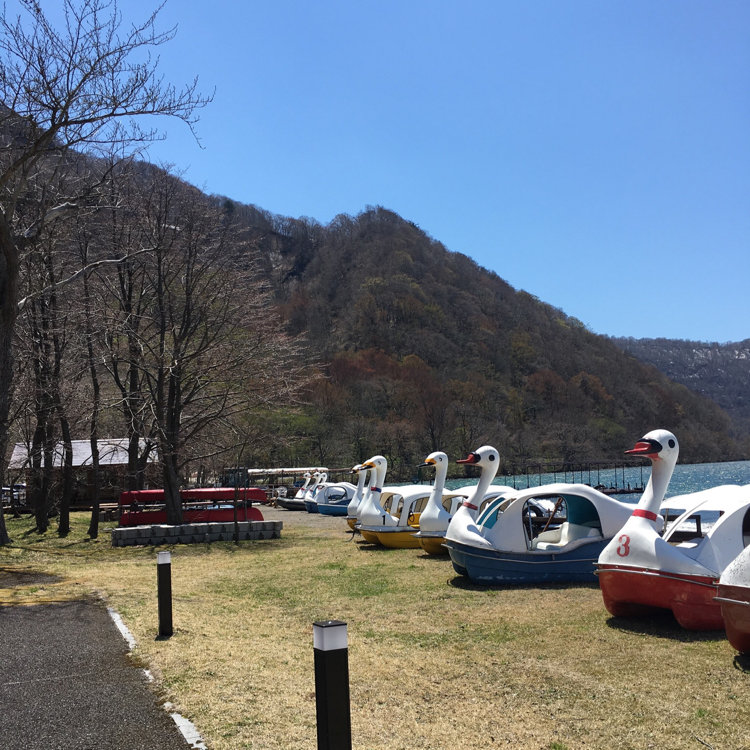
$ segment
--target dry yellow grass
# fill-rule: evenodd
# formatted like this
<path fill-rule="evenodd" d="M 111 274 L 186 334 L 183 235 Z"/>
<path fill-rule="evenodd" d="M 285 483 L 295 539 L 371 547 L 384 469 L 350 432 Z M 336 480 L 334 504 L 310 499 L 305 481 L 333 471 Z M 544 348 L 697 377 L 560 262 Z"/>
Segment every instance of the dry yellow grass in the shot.
<path fill-rule="evenodd" d="M 61 580 L 4 583 L 0 570 L 0 603 L 38 601 L 99 593 L 118 611 L 138 641 L 136 655 L 154 670 L 162 694 L 197 725 L 212 750 L 242 748 L 308 750 L 316 747 L 312 622 L 335 617 L 348 622 L 353 744 L 359 750 L 528 748 L 545 750 L 679 748 L 750 749 L 750 675 L 722 635 L 687 633 L 666 616 L 653 622 L 616 621 L 607 615 L 595 585 L 490 589 L 468 585 L 456 577 L 447 558 L 428 558 L 419 550 L 379 550 L 351 539 L 344 520 L 265 508 L 264 515 L 285 521 L 281 540 L 173 547 L 174 637 L 157 641 L 155 548 L 110 548 L 107 535 L 97 542 L 80 541 L 86 527 L 80 518 L 69 540 L 24 536 L 15 525 L 16 547 L 0 550 L 0 569 L 23 573 L 35 570 L 59 576 Z"/>

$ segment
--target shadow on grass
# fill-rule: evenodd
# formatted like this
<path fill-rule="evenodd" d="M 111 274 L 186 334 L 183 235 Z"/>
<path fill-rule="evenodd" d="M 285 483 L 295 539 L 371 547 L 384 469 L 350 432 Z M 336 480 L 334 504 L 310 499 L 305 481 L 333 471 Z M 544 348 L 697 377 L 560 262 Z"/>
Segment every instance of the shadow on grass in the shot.
<path fill-rule="evenodd" d="M 433 554 L 423 553 L 418 555 L 418 559 L 433 562 L 431 561 L 439 562 L 443 564 L 450 561 L 448 553 L 443 554 L 437 555 Z"/>
<path fill-rule="evenodd" d="M 386 547 L 377 543 L 371 543 L 366 541 L 362 539 L 356 540 L 356 545 L 358 549 L 363 551 L 370 552 L 389 552 L 398 551 L 397 549 L 393 548 Z"/>
<path fill-rule="evenodd" d="M 739 653 L 735 655 L 733 663 L 736 669 L 745 673 L 750 673 L 750 654 L 739 654 Z"/>
<path fill-rule="evenodd" d="M 33 570 L 17 570 L 9 568 L 0 567 L 0 587 L 7 588 L 16 588 L 34 585 L 57 583 L 65 579 L 60 576 Z"/>
<path fill-rule="evenodd" d="M 504 583 L 488 584 L 473 582 L 467 577 L 460 575 L 456 575 L 453 579 L 449 579 L 448 583 L 453 587 L 468 590 L 559 590 L 582 589 L 599 589 L 598 582 L 550 582 L 528 583 Z"/>
<path fill-rule="evenodd" d="M 707 642 L 725 640 L 726 636 L 724 630 L 701 631 L 685 630 L 676 620 L 670 610 L 655 610 L 647 615 L 630 617 L 619 617 L 611 616 L 606 620 L 606 624 L 613 629 L 644 635 L 654 636 L 666 639 L 685 642 Z"/>

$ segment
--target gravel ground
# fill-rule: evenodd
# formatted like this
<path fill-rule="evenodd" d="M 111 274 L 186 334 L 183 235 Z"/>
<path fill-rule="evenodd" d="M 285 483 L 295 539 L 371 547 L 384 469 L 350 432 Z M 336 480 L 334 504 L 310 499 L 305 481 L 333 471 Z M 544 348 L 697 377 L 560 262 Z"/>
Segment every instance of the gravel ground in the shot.
<path fill-rule="evenodd" d="M 0 607 L 0 746 L 5 750 L 99 750 L 187 750 L 188 744 L 149 686 L 144 671 L 136 666 L 127 655 L 128 647 L 102 603 L 90 601 L 74 601 L 42 605 Z"/>
<path fill-rule="evenodd" d="M 190 747 L 167 712 L 161 707 L 142 670 L 129 659 L 127 645 L 102 603 L 91 601 L 73 601 L 41 605 L 0 607 L 0 749 L 9 750 L 183 750 Z M 263 505 L 260 509 L 266 521 L 283 521 L 284 528 L 306 527 L 347 530 L 345 518 L 290 510 Z"/>
<path fill-rule="evenodd" d="M 265 521 L 283 521 L 284 528 L 302 526 L 320 527 L 345 530 L 348 530 L 345 516 L 331 516 L 318 513 L 309 513 L 305 511 L 290 510 L 282 508 L 277 508 L 267 505 L 258 505 Z"/>

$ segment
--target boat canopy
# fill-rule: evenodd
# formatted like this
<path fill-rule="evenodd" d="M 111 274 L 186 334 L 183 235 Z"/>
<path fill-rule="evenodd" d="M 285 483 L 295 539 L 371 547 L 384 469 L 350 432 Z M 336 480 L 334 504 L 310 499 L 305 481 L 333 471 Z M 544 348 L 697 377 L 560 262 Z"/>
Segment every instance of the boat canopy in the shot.
<path fill-rule="evenodd" d="M 722 485 L 708 489 L 665 499 L 660 506 L 660 512 L 666 515 L 667 511 L 680 511 L 680 517 L 694 513 L 699 510 L 725 512 L 738 504 L 742 504 L 749 490 L 747 486 L 733 485 Z"/>
<path fill-rule="evenodd" d="M 520 551 L 531 549 L 533 538 L 551 528 L 550 522 L 532 526 L 530 516 L 539 513 L 542 521 L 546 518 L 554 525 L 565 524 L 567 529 L 577 529 L 588 534 L 594 529 L 599 537 L 611 537 L 620 529 L 633 510 L 634 505 L 624 503 L 600 492 L 587 485 L 562 483 L 557 483 L 500 495 L 483 509 L 477 519 L 476 525 L 482 537 L 496 549 L 507 551 Z M 558 511 L 561 516 L 556 520 Z"/>

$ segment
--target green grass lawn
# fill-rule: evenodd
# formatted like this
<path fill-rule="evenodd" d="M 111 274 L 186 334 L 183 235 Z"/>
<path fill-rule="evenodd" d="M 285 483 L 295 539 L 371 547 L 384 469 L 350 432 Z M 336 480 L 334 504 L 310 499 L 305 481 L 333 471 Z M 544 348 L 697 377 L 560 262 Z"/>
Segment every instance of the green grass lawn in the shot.
<path fill-rule="evenodd" d="M 312 749 L 316 747 L 312 622 L 338 618 L 348 623 L 353 745 L 363 750 L 530 748 L 553 750 L 588 748 L 720 748 L 735 750 L 750 749 L 750 674 L 721 633 L 686 633 L 667 615 L 648 622 L 616 620 L 607 615 L 596 585 L 501 588 L 476 587 L 456 576 L 448 559 L 428 557 L 419 550 L 382 550 L 353 539 L 343 519 L 264 508 L 265 517 L 285 521 L 280 540 L 173 546 L 174 635 L 170 640 L 157 640 L 156 548 L 112 548 L 106 531 L 97 541 L 86 541 L 87 516 L 74 513 L 72 533 L 66 538 L 29 532 L 29 519 L 8 519 L 14 546 L 0 549 L 0 604 L 22 604 L 93 595 L 104 597 L 121 615 L 139 644 L 134 655 L 156 674 L 159 693 L 196 724 L 211 749 L 240 748 Z"/>

